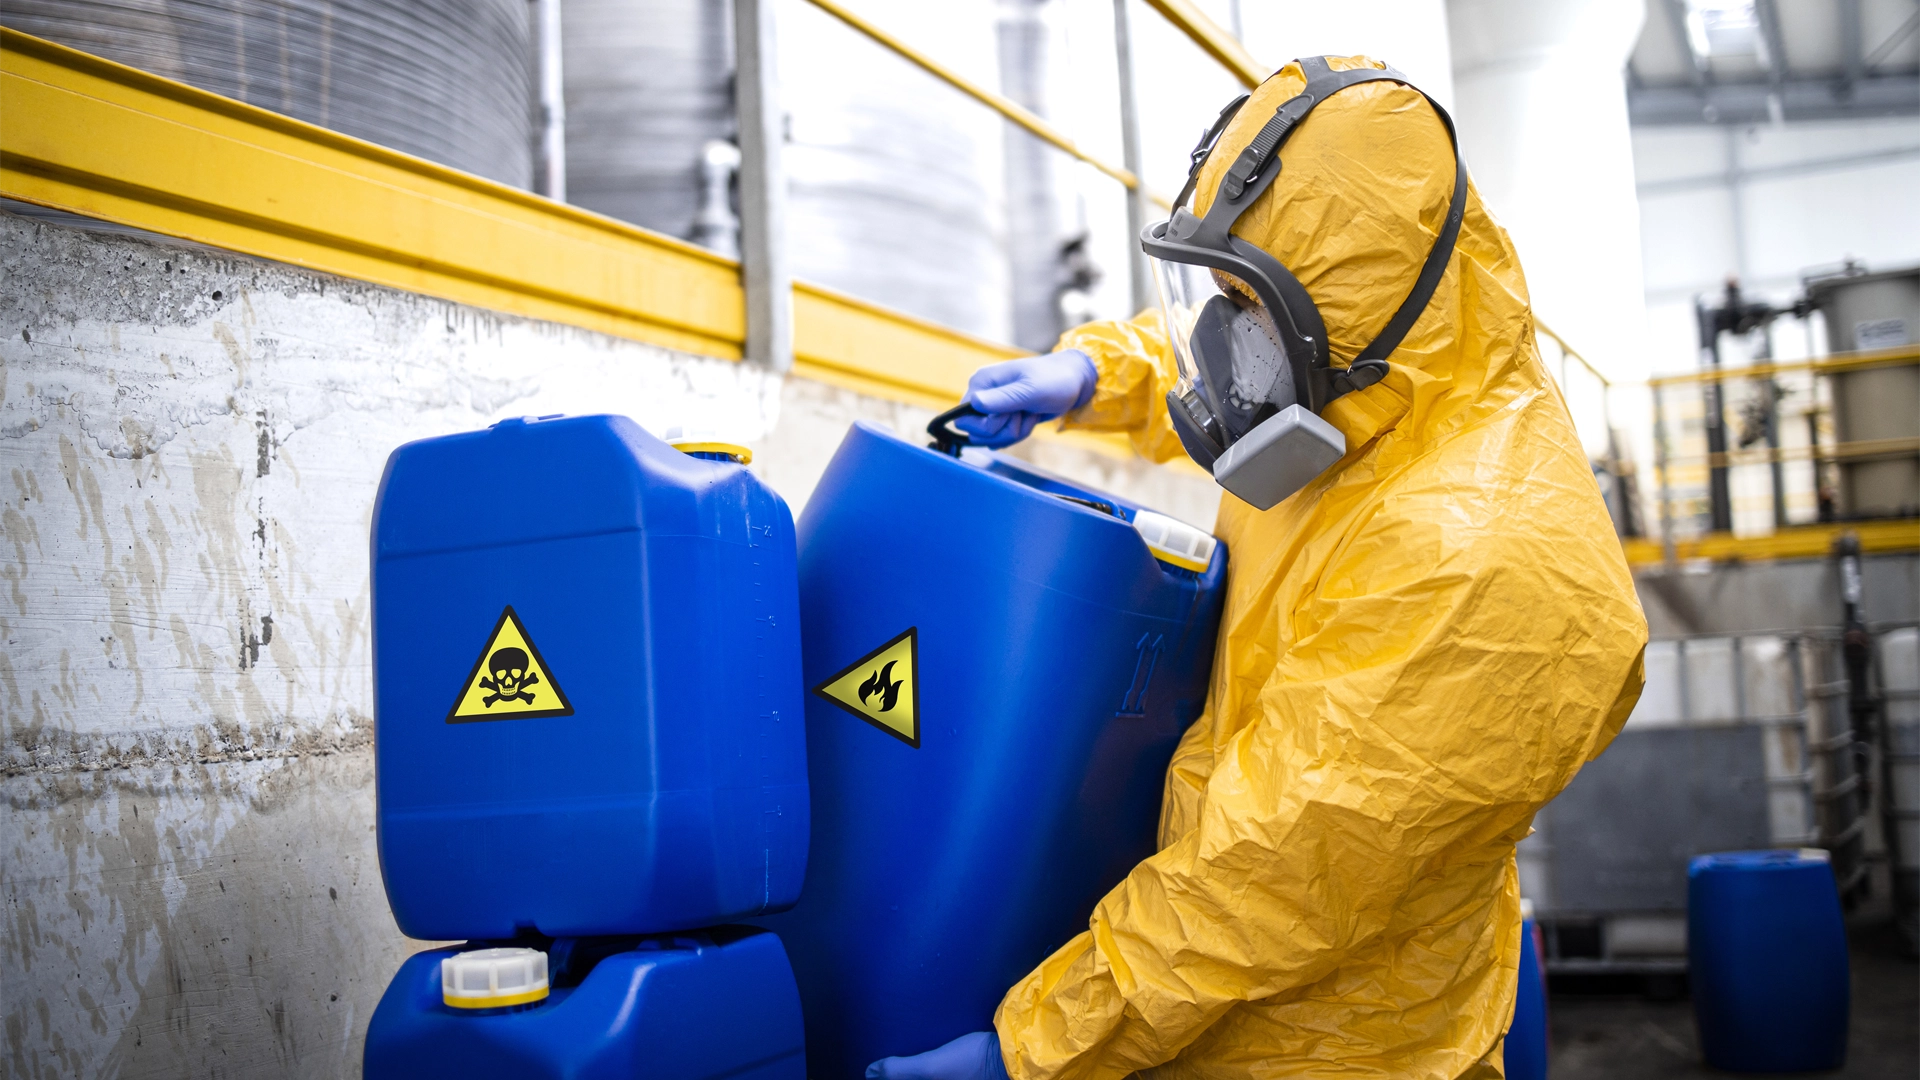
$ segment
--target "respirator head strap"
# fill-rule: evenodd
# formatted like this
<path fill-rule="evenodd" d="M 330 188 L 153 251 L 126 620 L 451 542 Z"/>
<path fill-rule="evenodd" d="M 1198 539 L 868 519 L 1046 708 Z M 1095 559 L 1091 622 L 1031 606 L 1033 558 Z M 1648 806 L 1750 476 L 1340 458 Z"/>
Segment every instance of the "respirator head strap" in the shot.
<path fill-rule="evenodd" d="M 1453 190 L 1446 217 L 1412 289 L 1383 329 L 1355 358 L 1353 365 L 1374 364 L 1385 365 L 1385 358 L 1395 350 L 1427 307 L 1451 260 L 1462 225 L 1468 184 L 1464 167 L 1455 140 L 1454 151 L 1456 166 Z M 1446 125 L 1451 141 L 1455 133 L 1450 117 L 1436 102 L 1431 104 Z"/>
<path fill-rule="evenodd" d="M 1398 347 L 1430 302 L 1451 259 L 1463 221 L 1468 183 L 1452 117 L 1442 106 L 1392 66 L 1333 71 L 1324 56 L 1296 59 L 1308 81 L 1301 94 L 1283 104 L 1222 181 L 1220 194 L 1203 231 L 1228 232 L 1241 212 L 1273 181 L 1280 169 L 1262 172 L 1266 160 L 1276 157 L 1280 147 L 1313 107 L 1345 88 L 1373 81 L 1394 81 L 1421 93 L 1444 125 L 1455 160 L 1454 181 L 1446 216 L 1412 288 L 1383 328 L 1344 370 L 1329 368 L 1322 333 L 1317 368 L 1320 377 L 1312 381 L 1314 411 L 1334 398 L 1376 384 L 1388 371 L 1387 357 Z M 1257 180 L 1252 190 L 1228 199 L 1236 172 L 1245 162 L 1252 162 L 1248 180 Z M 1212 212 L 1230 202 L 1232 217 L 1215 224 Z M 1270 144 L 1263 140 L 1272 132 Z"/>
<path fill-rule="evenodd" d="M 1241 93 L 1224 107 L 1213 122 L 1203 132 L 1201 138 L 1189 155 L 1190 164 L 1188 178 L 1172 205 L 1176 210 L 1187 205 L 1196 188 L 1201 168 L 1211 155 L 1214 147 L 1228 125 L 1250 98 L 1250 93 Z"/>

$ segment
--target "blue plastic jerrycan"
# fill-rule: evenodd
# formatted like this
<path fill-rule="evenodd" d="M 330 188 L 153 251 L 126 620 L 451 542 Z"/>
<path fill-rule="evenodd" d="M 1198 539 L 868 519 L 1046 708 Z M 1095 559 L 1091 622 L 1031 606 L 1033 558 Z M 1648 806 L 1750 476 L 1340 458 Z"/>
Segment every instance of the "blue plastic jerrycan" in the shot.
<path fill-rule="evenodd" d="M 1095 903 L 1155 846 L 1164 774 L 1177 739 L 1203 708 L 1222 596 L 1227 551 L 1204 532 L 992 454 L 970 450 L 957 459 L 857 423 L 841 443 L 800 519 L 800 564 L 814 842 L 803 899 L 791 912 L 770 920 L 792 954 L 807 1016 L 810 1075 L 852 1079 L 879 1057 L 921 1052 L 988 1025 L 1005 990 L 1086 925 Z"/>
<path fill-rule="evenodd" d="M 484 431 L 412 442 L 393 452 L 380 486 L 372 534 L 378 849 L 390 904 L 402 932 L 423 939 L 507 938 L 527 929 L 553 937 L 665 932 L 780 910 L 799 895 L 809 835 L 793 522 L 783 501 L 725 454 L 684 454 L 620 416 L 503 421 Z"/>
<path fill-rule="evenodd" d="M 723 928 L 664 938 L 554 941 L 538 973 L 544 983 L 536 994 L 517 994 L 501 1000 L 532 997 L 536 1000 L 498 1008 L 456 1006 L 441 965 L 463 954 L 458 948 L 433 950 L 410 956 L 381 999 L 368 1027 L 364 1059 L 366 1080 L 411 1080 L 421 1077 L 581 1080 L 802 1080 L 806 1077 L 800 1004 L 787 958 L 775 935 L 738 928 Z"/>
<path fill-rule="evenodd" d="M 1850 1005 L 1849 957 L 1841 905 L 1827 852 L 1815 849 L 1747 851 L 1701 855 L 1689 863 L 1688 916 L 1689 983 L 1702 1050 L 1707 1065 L 1734 1073 L 1793 1072 L 1839 1069 L 1845 1062 Z"/>

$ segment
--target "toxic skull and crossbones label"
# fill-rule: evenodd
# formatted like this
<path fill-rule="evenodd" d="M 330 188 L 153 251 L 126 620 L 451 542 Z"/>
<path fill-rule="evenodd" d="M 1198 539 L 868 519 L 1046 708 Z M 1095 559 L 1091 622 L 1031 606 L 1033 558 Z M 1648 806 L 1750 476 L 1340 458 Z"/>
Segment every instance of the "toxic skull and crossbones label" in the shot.
<path fill-rule="evenodd" d="M 528 670 L 528 656 L 523 650 L 513 647 L 505 647 L 494 651 L 487 662 L 493 677 L 481 677 L 477 684 L 493 692 L 482 700 L 482 707 L 490 708 L 497 702 L 504 700 L 517 700 L 529 705 L 534 703 L 536 696 L 525 689 L 540 682 L 539 675 Z"/>
<path fill-rule="evenodd" d="M 513 607 L 505 607 L 460 690 L 459 695 L 446 718 L 447 724 L 573 715 L 573 709 L 549 666 Z"/>

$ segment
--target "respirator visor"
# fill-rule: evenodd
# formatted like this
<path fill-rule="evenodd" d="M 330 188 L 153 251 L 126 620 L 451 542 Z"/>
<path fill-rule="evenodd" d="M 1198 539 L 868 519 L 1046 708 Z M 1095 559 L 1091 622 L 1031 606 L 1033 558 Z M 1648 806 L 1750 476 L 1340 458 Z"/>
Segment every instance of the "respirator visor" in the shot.
<path fill-rule="evenodd" d="M 1271 311 L 1248 282 L 1230 272 L 1152 257 L 1163 314 L 1180 372 L 1174 393 L 1186 404 L 1208 436 L 1223 450 L 1272 415 L 1298 402 L 1293 363 Z"/>
<path fill-rule="evenodd" d="M 1167 400 L 1172 425 L 1192 458 L 1211 471 L 1219 483 L 1257 508 L 1267 509 L 1312 480 L 1345 453 L 1345 438 L 1309 408 L 1304 379 L 1312 358 L 1293 354 L 1311 349 L 1307 340 L 1292 332 L 1288 313 L 1273 311 L 1271 286 L 1257 289 L 1245 275 L 1225 269 L 1150 255 L 1164 320 L 1178 367 L 1177 381 Z"/>

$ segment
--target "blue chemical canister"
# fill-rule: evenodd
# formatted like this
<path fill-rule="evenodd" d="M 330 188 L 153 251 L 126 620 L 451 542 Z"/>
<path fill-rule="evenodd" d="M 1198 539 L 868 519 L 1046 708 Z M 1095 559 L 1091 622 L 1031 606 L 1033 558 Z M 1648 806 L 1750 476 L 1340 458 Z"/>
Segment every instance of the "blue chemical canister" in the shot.
<path fill-rule="evenodd" d="M 1550 1047 L 1546 980 L 1541 960 L 1541 936 L 1537 925 L 1530 915 L 1523 920 L 1521 932 L 1521 954 L 1518 970 L 1518 982 L 1513 1018 L 1503 1046 L 1505 1077 L 1509 1080 L 1547 1080 Z"/>
<path fill-rule="evenodd" d="M 412 1080 L 419 1077 L 584 1080 L 805 1080 L 803 1033 L 797 989 L 785 954 L 776 936 L 735 927 L 663 938 L 554 941 L 550 948 L 442 949 L 415 954 L 406 961 L 371 1017 L 363 1059 L 366 1080 Z"/>
<path fill-rule="evenodd" d="M 1716 853 L 1695 858 L 1689 865 L 1688 940 L 1691 991 L 1703 1054 L 1709 1066 L 1736 1072 L 1793 1072 L 1837 1069 L 1844 1064 L 1850 1000 L 1847 943 L 1840 904 L 1827 853 L 1818 849 Z"/>
<path fill-rule="evenodd" d="M 1221 603 L 1227 551 L 1205 533 L 1105 494 L 1073 486 L 1007 458 L 971 449 L 958 459 L 857 423 L 839 447 L 801 517 L 800 563 L 814 841 L 807 883 L 796 909 L 771 921 L 792 954 L 806 1010 L 811 1076 L 855 1078 L 878 1057 L 916 1053 L 987 1026 L 1005 990 L 1086 925 L 1097 900 L 1154 849 L 1165 770 L 1181 732 L 1202 712 Z"/>
<path fill-rule="evenodd" d="M 381 867 L 392 909 L 402 932 L 423 939 L 507 938 L 526 930 L 554 937 L 664 932 L 780 910 L 797 898 L 806 860 L 808 817 L 793 527 L 786 505 L 742 466 L 703 442 L 682 453 L 620 416 L 505 421 L 484 431 L 408 443 L 393 453 L 380 487 L 373 528 L 373 606 L 378 832 Z"/>

